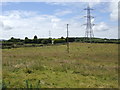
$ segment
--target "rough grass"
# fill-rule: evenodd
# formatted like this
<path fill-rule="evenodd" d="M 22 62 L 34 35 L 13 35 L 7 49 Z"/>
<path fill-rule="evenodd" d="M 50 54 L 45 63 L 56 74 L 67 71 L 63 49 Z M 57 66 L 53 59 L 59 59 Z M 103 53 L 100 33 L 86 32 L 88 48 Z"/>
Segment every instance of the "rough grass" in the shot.
<path fill-rule="evenodd" d="M 66 45 L 51 46 L 39 47 L 31 47 L 21 48 L 9 49 L 5 49 L 2 51 L 3 57 L 3 80 L 6 87 L 11 88 L 23 88 L 27 87 L 26 84 L 26 79 L 28 83 L 32 85 L 32 89 L 33 88 L 39 87 L 37 86 L 37 82 L 40 81 L 40 85 L 38 85 L 42 88 L 117 88 L 118 86 L 118 45 L 116 44 L 99 44 L 79 43 L 70 43 L 70 53 L 68 54 L 66 50 Z"/>

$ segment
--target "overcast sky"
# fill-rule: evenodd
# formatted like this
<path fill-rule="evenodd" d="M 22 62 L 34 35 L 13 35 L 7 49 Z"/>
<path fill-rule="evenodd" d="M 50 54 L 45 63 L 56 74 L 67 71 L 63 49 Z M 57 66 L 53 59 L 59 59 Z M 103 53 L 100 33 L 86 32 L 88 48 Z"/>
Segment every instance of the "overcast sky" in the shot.
<path fill-rule="evenodd" d="M 86 26 L 82 25 L 86 23 L 86 19 L 83 17 L 86 15 L 86 11 L 83 9 L 87 7 L 88 3 L 89 2 L 10 2 L 5 3 L 7 2 L 0 4 L 2 7 L 2 12 L 0 12 L 0 28 L 2 28 L 0 31 L 1 33 L 2 31 L 2 35 L 0 35 L 0 39 L 8 39 L 12 37 L 19 38 L 26 38 L 24 37 L 33 38 L 35 34 L 36 36 L 37 34 L 38 38 L 45 38 L 49 37 L 49 31 L 51 31 L 51 37 L 54 38 L 63 37 L 61 36 L 66 37 L 66 24 L 70 24 L 69 27 L 69 36 L 72 37 L 84 37 L 85 35 L 85 27 Z M 92 19 L 92 23 L 93 23 L 97 24 L 93 27 L 94 36 L 96 37 L 105 38 L 118 38 L 118 3 L 116 2 L 92 2 L 88 4 L 90 4 L 90 7 L 94 9 L 91 13 L 91 14 L 96 18 Z"/>

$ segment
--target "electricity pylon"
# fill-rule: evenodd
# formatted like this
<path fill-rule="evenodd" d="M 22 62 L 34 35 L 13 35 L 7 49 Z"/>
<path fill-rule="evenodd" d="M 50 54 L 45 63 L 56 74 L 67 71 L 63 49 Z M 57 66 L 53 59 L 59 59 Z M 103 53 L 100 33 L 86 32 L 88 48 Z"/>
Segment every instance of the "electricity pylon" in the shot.
<path fill-rule="evenodd" d="M 85 17 L 87 21 L 87 23 L 83 25 L 86 25 L 85 37 L 89 39 L 90 39 L 91 42 L 91 38 L 95 37 L 94 36 L 93 30 L 92 27 L 96 24 L 92 24 L 91 19 L 95 17 L 91 16 L 91 10 L 92 10 L 94 9 L 90 8 L 89 4 L 88 7 L 83 10 L 86 10 L 87 11 L 87 15 Z"/>

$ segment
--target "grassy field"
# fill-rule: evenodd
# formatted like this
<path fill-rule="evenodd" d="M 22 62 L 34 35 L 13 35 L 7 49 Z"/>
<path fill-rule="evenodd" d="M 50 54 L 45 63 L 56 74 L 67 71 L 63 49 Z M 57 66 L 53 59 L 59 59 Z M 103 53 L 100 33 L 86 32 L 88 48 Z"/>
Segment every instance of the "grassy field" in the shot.
<path fill-rule="evenodd" d="M 117 88 L 118 86 L 118 71 L 117 73 L 118 67 L 118 45 L 116 44 L 100 44 L 80 43 L 70 43 L 70 51 L 69 55 L 66 51 L 66 45 L 44 46 L 46 47 L 29 47 L 21 48 L 7 49 L 3 49 L 2 53 L 3 67 L 3 85 L 4 87 L 13 88 L 27 88 L 25 87 L 32 88 Z"/>

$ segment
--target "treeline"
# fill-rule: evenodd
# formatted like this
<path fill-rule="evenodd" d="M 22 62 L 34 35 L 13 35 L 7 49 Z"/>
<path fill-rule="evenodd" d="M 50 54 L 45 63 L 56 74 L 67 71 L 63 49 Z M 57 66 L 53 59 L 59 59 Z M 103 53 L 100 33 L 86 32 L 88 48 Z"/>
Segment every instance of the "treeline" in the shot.
<path fill-rule="evenodd" d="M 100 38 L 93 38 L 89 39 L 91 38 L 82 37 L 80 38 L 77 37 L 73 38 L 69 38 L 69 42 L 76 42 L 89 43 L 114 43 L 119 44 L 120 43 L 120 39 L 114 39 Z"/>
<path fill-rule="evenodd" d="M 25 39 L 19 39 L 12 37 L 11 39 L 7 40 L 3 40 L 2 43 L 8 43 L 21 44 L 51 44 L 53 40 L 54 42 L 53 41 L 54 44 L 59 43 L 65 43 L 66 42 L 66 38 L 62 37 L 57 39 L 47 38 L 37 38 L 36 34 L 33 39 L 29 39 L 28 37 L 25 37 Z"/>
<path fill-rule="evenodd" d="M 51 39 L 53 38 L 39 38 L 35 35 L 33 39 L 29 39 L 28 37 L 25 37 L 25 39 L 18 39 L 13 37 L 8 40 L 2 40 L 2 46 L 3 50 L 5 48 L 10 48 L 25 47 L 39 47 L 40 45 L 40 47 L 45 45 L 60 44 L 65 44 L 67 42 L 67 38 L 62 37 L 60 38 L 54 39 L 56 38 Z M 74 42 L 89 43 L 114 43 L 119 44 L 120 43 L 120 39 L 111 39 L 103 38 L 105 39 L 97 38 L 91 38 L 91 39 L 83 37 L 70 37 L 68 38 L 69 42 Z"/>
<path fill-rule="evenodd" d="M 63 37 L 57 39 L 47 38 L 39 38 L 35 35 L 33 39 L 29 39 L 28 37 L 24 37 L 26 38 L 24 39 L 15 38 L 13 37 L 8 40 L 2 40 L 1 45 L 2 43 L 2 47 L 3 49 L 8 48 L 8 49 L 11 48 L 26 47 L 40 47 L 45 45 L 60 44 L 65 44 L 66 43 L 66 39 Z"/>

